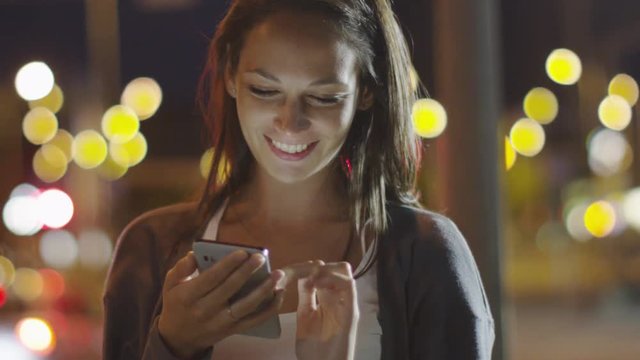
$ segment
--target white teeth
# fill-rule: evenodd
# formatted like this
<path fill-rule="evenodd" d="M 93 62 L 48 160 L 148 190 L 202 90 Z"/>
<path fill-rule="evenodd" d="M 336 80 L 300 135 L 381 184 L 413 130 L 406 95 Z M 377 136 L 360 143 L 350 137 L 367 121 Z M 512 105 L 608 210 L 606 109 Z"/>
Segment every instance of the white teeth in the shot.
<path fill-rule="evenodd" d="M 290 145 L 282 143 L 280 143 L 274 140 L 271 140 L 273 145 L 277 148 L 285 152 L 290 153 L 292 154 L 301 152 L 305 150 L 306 150 L 309 145 L 310 144 L 300 145 Z"/>

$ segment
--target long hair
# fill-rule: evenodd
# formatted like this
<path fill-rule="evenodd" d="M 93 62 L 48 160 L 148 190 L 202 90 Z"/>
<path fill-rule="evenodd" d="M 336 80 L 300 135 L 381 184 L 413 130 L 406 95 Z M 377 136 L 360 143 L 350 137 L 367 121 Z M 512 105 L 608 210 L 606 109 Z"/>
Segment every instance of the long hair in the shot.
<path fill-rule="evenodd" d="M 374 94 L 374 104 L 366 111 L 357 111 L 338 159 L 345 170 L 344 183 L 348 193 L 350 213 L 354 230 L 360 235 L 366 222 L 371 222 L 366 231 L 371 231 L 376 239 L 389 228 L 385 202 L 392 202 L 420 207 L 414 188 L 421 159 L 421 142 L 414 132 L 411 122 L 412 106 L 424 90 L 418 79 L 418 86 L 412 86 L 411 72 L 413 68 L 407 43 L 388 0 L 233 0 L 225 16 L 219 24 L 210 45 L 206 64 L 199 83 L 199 104 L 205 120 L 214 152 L 211 169 L 198 211 L 204 222 L 221 206 L 224 200 L 248 181 L 253 158 L 241 132 L 234 99 L 226 92 L 224 74 L 227 67 L 235 73 L 246 36 L 252 28 L 275 12 L 282 9 L 318 13 L 332 23 L 343 38 L 355 51 L 359 65 L 360 84 L 369 88 Z"/>

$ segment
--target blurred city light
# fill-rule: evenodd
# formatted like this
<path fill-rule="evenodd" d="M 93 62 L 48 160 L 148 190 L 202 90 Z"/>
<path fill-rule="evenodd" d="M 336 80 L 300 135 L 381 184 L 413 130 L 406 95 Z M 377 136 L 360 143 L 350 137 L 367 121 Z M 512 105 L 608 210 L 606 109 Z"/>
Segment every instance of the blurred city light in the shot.
<path fill-rule="evenodd" d="M 0 326 L 0 347 L 1 351 L 2 359 L 13 360 L 37 360 L 41 359 L 39 356 L 23 346 L 19 341 L 15 332 Z"/>
<path fill-rule="evenodd" d="M 49 266 L 60 269 L 65 269 L 71 267 L 76 261 L 78 257 L 78 246 L 75 236 L 68 231 L 64 230 L 53 230 L 44 233 L 40 241 L 40 246 L 39 248 L 41 257 L 45 263 Z"/>
<path fill-rule="evenodd" d="M 212 166 L 213 158 L 213 153 L 214 149 L 210 147 L 202 156 L 200 162 L 200 172 L 204 179 L 207 179 L 211 170 Z M 219 168 L 217 174 L 217 183 L 223 183 L 230 174 L 230 166 L 227 162 L 224 156 L 223 156 L 220 162 Z"/>
<path fill-rule="evenodd" d="M 55 83 L 55 79 L 52 71 L 45 63 L 37 61 L 26 64 L 20 68 L 16 75 L 15 82 L 15 87 L 17 92 L 20 97 L 27 101 L 37 100 L 42 98 L 49 94 L 53 88 Z"/>
<path fill-rule="evenodd" d="M 76 164 L 82 168 L 87 169 L 92 169 L 97 167 L 105 161 L 108 151 L 107 141 L 97 132 L 93 130 L 84 130 L 75 136 L 72 146 L 72 155 Z"/>
<path fill-rule="evenodd" d="M 537 121 L 526 118 L 517 120 L 511 128 L 509 136 L 512 146 L 519 154 L 530 157 L 537 155 L 543 148 L 545 144 L 545 133 L 543 128 Z"/>
<path fill-rule="evenodd" d="M 413 105 L 412 114 L 413 124 L 415 132 L 420 136 L 424 138 L 435 138 L 442 134 L 447 125 L 447 113 L 443 106 L 437 101 L 433 99 L 420 99 Z"/>
<path fill-rule="evenodd" d="M 0 285 L 0 308 L 2 308 L 6 303 L 7 299 L 7 295 L 5 287 L 1 284 Z"/>
<path fill-rule="evenodd" d="M 23 345 L 29 349 L 39 354 L 46 355 L 52 352 L 55 347 L 55 335 L 49 324 L 43 319 L 29 317 L 31 318 L 25 318 L 19 321 L 16 326 L 15 331 L 18 338 Z"/>
<path fill-rule="evenodd" d="M 582 72 L 582 64 L 580 58 L 572 51 L 568 49 L 556 49 L 551 52 L 546 61 L 546 72 L 550 79 L 559 84 L 564 85 L 573 85 L 580 79 Z"/>
<path fill-rule="evenodd" d="M 43 289 L 42 298 L 48 301 L 53 301 L 59 298 L 64 294 L 65 288 L 65 284 L 64 277 L 58 272 L 52 269 L 40 269 L 39 272 L 43 280 Z"/>
<path fill-rule="evenodd" d="M 625 156 L 631 156 L 631 148 L 624 136 L 619 132 L 608 129 L 596 129 L 592 133 L 588 138 L 587 148 L 588 152 L 588 162 L 591 169 L 596 175 L 604 177 L 615 175 L 624 169 L 625 161 Z"/>
<path fill-rule="evenodd" d="M 15 187 L 10 194 L 10 198 L 21 196 L 28 196 L 37 197 L 40 193 L 39 189 L 32 185 L 28 183 L 22 183 Z"/>
<path fill-rule="evenodd" d="M 617 95 L 623 97 L 629 104 L 632 107 L 637 103 L 639 95 L 639 89 L 638 84 L 633 77 L 626 74 L 617 74 L 611 81 L 609 85 L 608 91 L 609 95 Z"/>
<path fill-rule="evenodd" d="M 140 122 L 136 113 L 132 109 L 127 106 L 121 105 L 116 105 L 106 111 L 102 119 L 101 127 L 103 133 L 108 140 L 115 143 L 124 143 L 130 141 L 139 131 Z"/>
<path fill-rule="evenodd" d="M 610 95 L 603 99 L 598 108 L 598 117 L 603 125 L 613 130 L 622 131 L 629 125 L 632 117 L 632 112 L 629 103 L 622 97 L 618 95 Z"/>
<path fill-rule="evenodd" d="M 20 299 L 26 302 L 34 301 L 42 295 L 43 287 L 43 279 L 39 272 L 30 268 L 17 268 L 15 274 L 15 278 L 12 287 L 13 293 Z"/>
<path fill-rule="evenodd" d="M 34 173 L 43 181 L 49 183 L 57 181 L 63 177 L 66 173 L 68 168 L 67 158 L 62 150 L 60 150 L 56 145 L 48 144 L 44 144 L 34 155 L 32 163 Z"/>
<path fill-rule="evenodd" d="M 20 236 L 28 236 L 36 234 L 42 228 L 43 224 L 40 217 L 38 209 L 38 203 L 36 197 L 30 196 L 16 196 L 8 200 L 3 209 L 3 221 L 8 230 L 14 234 Z"/>
<path fill-rule="evenodd" d="M 629 225 L 630 226 L 637 231 L 640 232 L 640 187 L 638 187 L 628 191 L 624 198 L 622 206 L 623 214 L 624 218 Z"/>
<path fill-rule="evenodd" d="M 142 133 L 138 132 L 133 139 L 124 143 L 118 143 L 112 142 L 109 146 L 109 152 L 112 158 L 115 162 L 123 167 L 132 167 L 140 163 L 145 158 L 148 149 L 146 140 Z"/>
<path fill-rule="evenodd" d="M 517 154 L 511 143 L 509 137 L 505 137 L 505 145 L 504 150 L 505 156 L 506 170 L 509 171 L 514 165 L 517 159 Z"/>
<path fill-rule="evenodd" d="M 588 203 L 581 201 L 570 201 L 565 207 L 564 214 L 565 226 L 568 232 L 573 239 L 583 242 L 589 240 L 593 237 L 585 225 L 585 221 L 584 220 L 586 211 L 588 207 Z"/>
<path fill-rule="evenodd" d="M 41 145 L 51 140 L 55 136 L 58 129 L 58 121 L 55 114 L 48 109 L 43 107 L 38 107 L 29 111 L 25 116 L 22 123 L 23 134 L 30 143 L 37 145 Z"/>
<path fill-rule="evenodd" d="M 124 176 L 127 172 L 129 168 L 120 165 L 114 161 L 112 157 L 108 155 L 104 162 L 100 165 L 97 169 L 99 176 L 106 180 L 110 181 L 114 181 Z"/>
<path fill-rule="evenodd" d="M 32 109 L 38 107 L 43 107 L 49 110 L 54 113 L 58 113 L 62 107 L 64 102 L 64 95 L 61 88 L 56 84 L 52 88 L 51 92 L 41 99 L 29 101 L 29 107 Z"/>
<path fill-rule="evenodd" d="M 13 284 L 15 277 L 15 269 L 13 263 L 9 259 L 5 257 L 0 255 L 0 285 L 7 287 L 11 286 Z"/>
<path fill-rule="evenodd" d="M 559 107 L 557 98 L 550 90 L 541 87 L 537 87 L 528 92 L 523 102 L 523 108 L 527 117 L 537 121 L 542 124 L 550 124 L 557 116 Z"/>
<path fill-rule="evenodd" d="M 80 263 L 86 267 L 96 269 L 101 269 L 107 266 L 111 260 L 112 250 L 112 243 L 108 235 L 104 231 L 98 230 L 86 230 L 81 232 L 78 236 L 79 257 Z"/>
<path fill-rule="evenodd" d="M 158 83 L 153 79 L 145 77 L 141 77 L 133 80 L 126 86 L 121 97 L 121 104 L 130 108 L 136 113 L 140 120 L 146 120 L 155 114 L 160 106 L 162 101 L 162 90 Z"/>
<path fill-rule="evenodd" d="M 584 224 L 589 233 L 598 238 L 602 238 L 610 235 L 614 229 L 616 224 L 616 212 L 613 206 L 608 201 L 597 201 L 588 206 L 584 215 Z"/>
<path fill-rule="evenodd" d="M 63 191 L 56 189 L 51 189 L 43 192 L 38 196 L 38 205 L 42 221 L 49 228 L 57 229 L 66 226 L 73 216 L 74 210 L 74 205 L 72 199 Z"/>
<path fill-rule="evenodd" d="M 47 144 L 55 145 L 57 147 L 62 151 L 67 159 L 67 163 L 72 162 L 72 152 L 73 136 L 67 131 L 63 129 L 58 129 L 56 134 Z"/>

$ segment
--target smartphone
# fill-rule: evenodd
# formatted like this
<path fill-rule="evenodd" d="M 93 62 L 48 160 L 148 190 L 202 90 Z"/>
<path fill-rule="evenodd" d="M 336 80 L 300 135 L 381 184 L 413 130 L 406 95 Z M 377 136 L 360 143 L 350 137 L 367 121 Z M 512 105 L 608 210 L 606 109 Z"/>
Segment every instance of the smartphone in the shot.
<path fill-rule="evenodd" d="M 244 297 L 261 284 L 270 276 L 271 271 L 268 253 L 268 249 L 264 248 L 246 246 L 202 239 L 193 242 L 193 250 L 197 263 L 199 272 L 206 270 L 224 257 L 238 250 L 244 250 L 250 255 L 257 253 L 262 254 L 265 258 L 265 263 L 255 271 L 245 284 L 229 299 L 229 303 L 233 303 L 237 300 Z M 276 339 L 280 337 L 281 331 L 279 316 L 276 314 L 266 320 L 262 323 L 242 333 L 244 335 L 252 336 L 271 339 Z M 269 305 L 271 299 L 266 299 L 255 311 L 259 311 Z"/>

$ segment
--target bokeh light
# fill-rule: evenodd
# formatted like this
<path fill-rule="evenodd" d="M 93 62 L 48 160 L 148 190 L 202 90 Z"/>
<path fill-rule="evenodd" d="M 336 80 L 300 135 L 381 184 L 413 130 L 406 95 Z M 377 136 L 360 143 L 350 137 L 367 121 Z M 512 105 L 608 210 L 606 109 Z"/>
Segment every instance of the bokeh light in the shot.
<path fill-rule="evenodd" d="M 64 230 L 52 230 L 44 233 L 41 239 L 39 248 L 41 257 L 45 263 L 49 266 L 60 269 L 65 269 L 70 267 L 76 262 L 78 255 L 78 246 L 75 236 L 68 231 Z"/>
<path fill-rule="evenodd" d="M 140 163 L 146 156 L 148 147 L 147 142 L 143 134 L 138 132 L 133 139 L 124 143 L 110 143 L 109 148 L 109 152 L 112 159 L 118 164 L 125 168 L 132 167 Z"/>
<path fill-rule="evenodd" d="M 594 236 L 598 238 L 602 238 L 611 234 L 615 227 L 616 223 L 616 212 L 613 206 L 608 201 L 597 201 L 588 206 L 584 215 L 584 223 L 587 230 Z"/>
<path fill-rule="evenodd" d="M 610 95 L 603 99 L 598 108 L 598 117 L 603 125 L 613 130 L 622 131 L 629 125 L 632 117 L 632 112 L 629 103 L 622 97 L 618 95 Z"/>
<path fill-rule="evenodd" d="M 43 107 L 48 109 L 54 113 L 58 113 L 62 107 L 64 102 L 64 95 L 61 88 L 56 84 L 55 84 L 50 93 L 44 97 L 37 100 L 29 101 L 29 107 L 32 109 L 38 107 Z"/>
<path fill-rule="evenodd" d="M 41 193 L 38 198 L 38 204 L 42 221 L 47 227 L 55 229 L 63 227 L 69 223 L 74 213 L 74 205 L 72 200 L 69 195 L 62 191 L 57 189 L 50 189 Z"/>
<path fill-rule="evenodd" d="M 13 263 L 9 259 L 5 257 L 0 255 L 0 285 L 7 287 L 11 286 L 13 284 L 15 277 L 15 269 Z"/>
<path fill-rule="evenodd" d="M 207 179 L 211 170 L 212 166 L 214 149 L 210 147 L 202 156 L 200 162 L 200 172 L 203 178 Z M 231 170 L 223 154 L 218 170 L 217 175 L 217 183 L 223 183 L 229 175 Z"/>
<path fill-rule="evenodd" d="M 98 230 L 84 230 L 78 236 L 79 258 L 81 264 L 86 267 L 96 269 L 101 269 L 108 265 L 111 259 L 112 252 L 113 248 L 112 243 L 108 235 L 104 231 Z"/>
<path fill-rule="evenodd" d="M 505 143 L 504 150 L 505 158 L 506 170 L 509 171 L 514 165 L 517 159 L 517 154 L 511 143 L 509 137 L 505 137 Z"/>
<path fill-rule="evenodd" d="M 64 293 L 65 289 L 65 284 L 64 277 L 58 272 L 52 269 L 40 269 L 39 272 L 43 280 L 43 289 L 42 298 L 48 301 L 52 301 L 57 299 L 61 297 Z"/>
<path fill-rule="evenodd" d="M 29 317 L 21 320 L 17 323 L 15 329 L 16 335 L 22 344 L 27 348 L 37 353 L 44 355 L 51 353 L 55 347 L 56 342 L 54 333 L 50 325 L 45 320 L 38 318 Z"/>
<path fill-rule="evenodd" d="M 36 107 L 28 112 L 25 116 L 22 123 L 23 134 L 30 143 L 37 145 L 41 145 L 51 140 L 55 136 L 58 129 L 58 121 L 55 114 L 48 109 L 43 107 Z"/>
<path fill-rule="evenodd" d="M 550 124 L 557 116 L 559 107 L 557 97 L 549 90 L 542 87 L 536 87 L 529 91 L 525 97 L 523 103 L 523 108 L 527 117 L 537 121 L 542 124 Z"/>
<path fill-rule="evenodd" d="M 130 141 L 139 131 L 140 122 L 136 113 L 129 107 L 122 105 L 116 105 L 107 110 L 103 116 L 101 126 L 103 133 L 108 140 L 115 143 L 122 143 Z"/>
<path fill-rule="evenodd" d="M 97 167 L 105 161 L 108 151 L 107 141 L 97 132 L 93 130 L 84 130 L 75 136 L 72 146 L 72 155 L 76 164 L 82 168 L 87 169 L 92 169 Z"/>
<path fill-rule="evenodd" d="M 593 131 L 588 138 L 587 146 L 588 154 L 588 163 L 591 169 L 596 175 L 604 177 L 612 176 L 624 170 L 626 166 L 630 165 L 630 161 L 624 162 L 628 157 L 632 157 L 632 153 L 631 148 L 624 135 L 619 132 L 608 129 L 598 129 Z"/>
<path fill-rule="evenodd" d="M 10 198 L 21 196 L 28 196 L 37 197 L 40 193 L 39 189 L 32 185 L 28 183 L 22 183 L 15 187 L 10 194 Z"/>
<path fill-rule="evenodd" d="M 609 85 L 608 91 L 609 95 L 617 95 L 623 97 L 629 104 L 632 108 L 637 102 L 639 97 L 639 88 L 638 84 L 633 77 L 626 74 L 617 74 L 611 81 Z"/>
<path fill-rule="evenodd" d="M 433 99 L 420 99 L 413 105 L 412 112 L 413 126 L 416 133 L 423 138 L 435 138 L 442 134 L 447 125 L 447 113 L 443 106 L 437 101 Z"/>
<path fill-rule="evenodd" d="M 103 163 L 97 168 L 97 172 L 100 177 L 106 180 L 110 181 L 114 181 L 123 177 L 128 171 L 128 167 L 122 166 L 114 161 L 110 154 Z"/>
<path fill-rule="evenodd" d="M 550 79 L 559 84 L 564 85 L 573 85 L 580 79 L 582 72 L 582 64 L 580 59 L 576 53 L 568 49 L 556 49 L 551 52 L 546 61 L 546 72 Z"/>
<path fill-rule="evenodd" d="M 640 187 L 637 187 L 628 191 L 624 198 L 622 205 L 623 215 L 624 218 L 630 227 L 640 232 Z"/>
<path fill-rule="evenodd" d="M 30 268 L 16 268 L 14 283 L 12 285 L 13 293 L 20 299 L 27 302 L 33 301 L 42 295 L 43 287 L 43 280 L 39 272 Z"/>
<path fill-rule="evenodd" d="M 1 308 L 6 304 L 7 298 L 7 293 L 5 288 L 1 283 L 0 285 L 0 308 Z"/>
<path fill-rule="evenodd" d="M 31 196 L 18 196 L 9 199 L 3 209 L 3 221 L 8 230 L 14 234 L 20 236 L 28 236 L 33 235 L 40 231 L 43 225 L 39 213 L 37 199 Z"/>
<path fill-rule="evenodd" d="M 586 227 L 584 220 L 585 214 L 588 207 L 588 202 L 574 200 L 565 205 L 564 214 L 565 226 L 567 231 L 573 239 L 582 242 L 589 240 L 593 237 Z"/>
<path fill-rule="evenodd" d="M 60 150 L 57 146 L 49 144 L 44 144 L 34 155 L 32 163 L 34 173 L 43 181 L 49 183 L 57 181 L 63 177 L 66 173 L 68 168 L 67 158 L 62 150 Z"/>
<path fill-rule="evenodd" d="M 414 66 L 411 66 L 410 69 L 409 77 L 411 88 L 412 91 L 416 91 L 418 87 L 419 83 L 419 77 L 416 70 Z"/>
<path fill-rule="evenodd" d="M 20 68 L 16 75 L 15 82 L 15 87 L 17 92 L 20 97 L 27 101 L 37 100 L 44 97 L 51 92 L 54 86 L 55 82 L 54 74 L 48 66 L 44 62 L 36 61 L 27 64 Z"/>
<path fill-rule="evenodd" d="M 509 137 L 513 147 L 519 154 L 530 157 L 537 155 L 544 147 L 546 138 L 544 130 L 540 124 L 534 120 L 526 118 L 522 118 L 515 122 L 510 131 Z"/>
<path fill-rule="evenodd" d="M 130 108 L 136 113 L 140 120 L 146 120 L 155 114 L 160 106 L 162 101 L 162 90 L 158 83 L 153 79 L 146 77 L 141 77 L 133 80 L 126 86 L 121 97 L 121 104 Z"/>
<path fill-rule="evenodd" d="M 54 145 L 60 149 L 64 154 L 67 159 L 68 163 L 72 161 L 72 152 L 73 136 L 67 131 L 63 129 L 58 129 L 56 135 L 46 144 Z"/>

